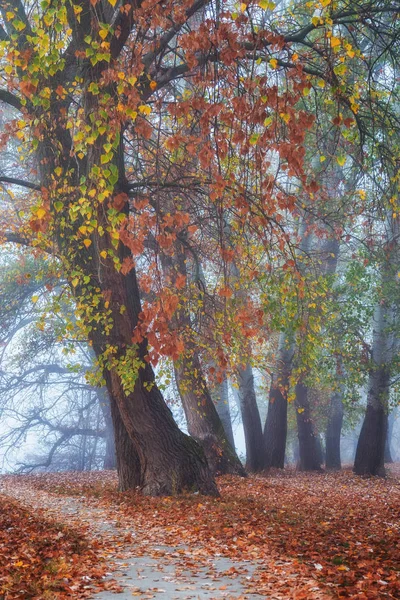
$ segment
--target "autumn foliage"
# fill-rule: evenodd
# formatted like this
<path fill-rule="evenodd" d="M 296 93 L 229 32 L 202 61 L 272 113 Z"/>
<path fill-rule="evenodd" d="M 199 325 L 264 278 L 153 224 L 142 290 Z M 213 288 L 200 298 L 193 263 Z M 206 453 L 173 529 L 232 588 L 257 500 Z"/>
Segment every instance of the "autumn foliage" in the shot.
<path fill-rule="evenodd" d="M 126 530 L 135 531 L 134 541 L 129 550 L 133 556 L 160 556 L 160 546 L 167 545 L 179 549 L 182 544 L 191 548 L 190 558 L 182 552 L 181 565 L 186 559 L 192 569 L 201 564 L 204 556 L 224 555 L 238 562 L 247 560 L 256 565 L 255 575 L 247 582 L 248 592 L 265 597 L 276 594 L 278 598 L 302 600 L 317 598 L 352 598 L 362 600 L 398 598 L 400 593 L 400 561 L 399 544 L 400 491 L 398 469 L 386 480 L 356 478 L 349 470 L 334 474 L 299 474 L 292 471 L 244 480 L 233 477 L 219 478 L 220 499 L 207 499 L 195 495 L 179 498 L 147 499 L 134 492 L 116 493 L 116 476 L 110 473 L 96 474 L 54 474 L 26 477 L 15 482 L 17 489 L 32 488 L 56 494 L 67 499 L 71 494 L 79 498 L 85 505 L 106 510 L 111 520 L 117 521 L 120 533 L 119 544 L 123 543 Z M 22 522 L 27 529 L 23 539 L 33 534 L 34 543 L 41 525 L 23 518 Z M 16 561 L 33 562 L 9 549 Z M 55 549 L 51 549 L 57 558 L 65 548 Z M 72 543 L 67 533 L 60 543 Z M 59 529 L 55 528 L 52 540 L 56 542 Z M 41 571 L 33 571 L 30 576 L 37 577 Z M 74 598 L 81 597 L 76 590 Z"/>
<path fill-rule="evenodd" d="M 93 580 L 100 580 L 106 569 L 102 564 L 98 550 L 101 544 L 90 544 L 86 538 L 84 532 L 72 529 L 60 521 L 56 523 L 48 520 L 45 515 L 36 512 L 11 498 L 0 495 L 0 596 L 6 600 L 21 599 L 35 599 L 51 600 L 76 597 L 84 598 L 89 596 L 88 586 L 89 574 Z"/>

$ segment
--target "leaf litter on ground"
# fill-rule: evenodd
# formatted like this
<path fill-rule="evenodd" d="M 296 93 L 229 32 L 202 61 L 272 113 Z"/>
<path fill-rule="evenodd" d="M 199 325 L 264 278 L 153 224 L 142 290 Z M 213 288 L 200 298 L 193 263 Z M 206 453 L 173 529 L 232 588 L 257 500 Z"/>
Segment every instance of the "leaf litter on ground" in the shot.
<path fill-rule="evenodd" d="M 107 544 L 109 554 L 126 558 L 125 546 L 137 556 L 162 556 L 165 551 L 161 548 L 174 546 L 183 566 L 196 570 L 210 556 L 226 556 L 237 562 L 250 561 L 258 565 L 248 584 L 247 593 L 270 598 L 304 599 L 323 598 L 357 598 L 363 600 L 390 598 L 400 598 L 400 467 L 396 466 L 387 479 L 364 479 L 357 477 L 349 470 L 333 473 L 305 474 L 290 470 L 244 479 L 227 475 L 218 479 L 221 497 L 217 499 L 192 494 L 174 498 L 148 498 L 135 491 L 118 493 L 116 473 L 110 472 L 44 474 L 18 477 L 6 476 L 1 479 L 3 485 L 20 490 L 21 497 L 29 490 L 61 498 L 75 497 L 90 510 L 101 510 L 120 533 L 109 537 Z M 79 590 L 71 597 L 80 598 Z M 80 527 L 78 518 L 74 527 Z"/>

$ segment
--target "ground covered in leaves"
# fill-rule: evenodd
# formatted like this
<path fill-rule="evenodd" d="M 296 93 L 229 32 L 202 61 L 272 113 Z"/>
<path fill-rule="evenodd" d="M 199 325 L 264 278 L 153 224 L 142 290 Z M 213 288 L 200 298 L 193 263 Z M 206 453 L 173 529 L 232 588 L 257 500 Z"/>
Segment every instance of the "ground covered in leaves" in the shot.
<path fill-rule="evenodd" d="M 0 598 L 6 600 L 14 598 L 39 598 L 51 600 L 68 595 L 72 598 L 75 593 L 83 597 L 89 594 L 86 577 L 88 572 L 101 579 L 105 569 L 101 567 L 99 557 L 95 548 L 91 547 L 83 534 L 60 523 L 50 522 L 39 514 L 35 514 L 6 496 L 0 495 Z"/>
<path fill-rule="evenodd" d="M 247 593 L 270 598 L 272 586 L 287 598 L 311 598 L 313 587 L 293 593 L 296 579 L 314 582 L 320 598 L 357 598 L 361 599 L 400 598 L 400 468 L 394 468 L 386 480 L 357 478 L 348 469 L 339 473 L 301 474 L 291 471 L 247 478 L 224 477 L 219 479 L 221 499 L 211 499 L 195 495 L 179 498 L 145 498 L 134 492 L 116 493 L 116 475 L 109 472 L 86 474 L 58 474 L 18 477 L 18 484 L 59 495 L 79 497 L 81 502 L 107 511 L 121 529 L 121 539 L 133 544 L 136 555 L 147 555 L 151 544 L 185 545 L 193 549 L 193 566 L 205 555 L 227 556 L 236 561 L 250 560 L 269 567 L 256 569 Z M 18 521 L 18 533 L 33 550 L 41 537 L 41 521 L 31 522 L 29 515 L 18 513 L 18 509 L 11 502 L 7 524 Z M 5 547 L 2 535 L 1 564 L 13 565 L 14 572 L 27 562 L 26 572 L 33 570 L 39 578 L 46 572 L 46 563 L 39 565 L 15 550 L 15 542 Z M 62 545 L 71 543 L 72 555 L 86 552 L 78 538 L 65 536 L 58 540 L 58 531 L 51 529 L 48 547 L 58 548 L 54 560 L 65 554 Z M 8 577 L 8 568 L 0 567 L 2 582 Z M 26 529 L 33 533 L 33 541 L 28 543 L 29 535 L 20 530 Z M 135 532 L 134 536 L 125 534 L 128 529 Z M 81 597 L 77 591 L 73 597 Z"/>

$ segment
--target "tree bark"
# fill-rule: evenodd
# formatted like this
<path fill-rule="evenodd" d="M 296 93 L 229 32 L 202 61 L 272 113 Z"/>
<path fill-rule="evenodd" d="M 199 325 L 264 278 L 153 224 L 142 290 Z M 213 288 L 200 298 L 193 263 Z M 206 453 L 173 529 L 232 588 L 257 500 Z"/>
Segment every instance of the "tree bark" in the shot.
<path fill-rule="evenodd" d="M 117 468 L 116 449 L 114 430 L 110 401 L 107 394 L 107 390 L 104 388 L 97 388 L 97 394 L 101 410 L 105 424 L 105 439 L 106 443 L 105 454 L 103 464 L 103 469 L 108 470 L 112 470 Z M 124 434 L 128 437 L 126 430 Z"/>
<path fill-rule="evenodd" d="M 106 334 L 101 327 L 91 330 L 90 335 L 96 355 L 100 358 L 110 347 L 115 349 L 113 357 L 105 366 L 106 382 L 110 397 L 115 403 L 127 432 L 138 454 L 141 470 L 140 480 L 143 493 L 150 495 L 168 495 L 180 493 L 185 490 L 198 491 L 205 494 L 218 495 L 218 491 L 207 464 L 203 451 L 194 440 L 180 431 L 156 384 L 153 371 L 148 361 L 147 352 L 147 341 L 143 340 L 134 350 L 131 339 L 133 331 L 138 322 L 138 316 L 141 310 L 139 291 L 134 268 L 125 275 L 115 269 L 113 261 L 98 261 L 97 252 L 87 264 L 95 266 L 99 274 L 98 285 L 109 298 L 112 327 Z M 136 377 L 135 383 L 125 381 L 119 365 L 126 364 L 128 369 L 131 362 L 132 377 Z M 104 235 L 98 237 L 99 252 L 111 245 Z M 121 261 L 130 254 L 129 250 L 120 243 L 118 249 L 119 257 Z M 120 473 L 120 487 L 125 490 L 130 484 Z M 127 349 L 131 349 L 131 355 L 127 354 Z M 112 413 L 114 418 L 113 404 Z"/>
<path fill-rule="evenodd" d="M 284 468 L 287 433 L 287 395 L 289 387 L 289 381 L 294 350 L 293 344 L 287 349 L 287 336 L 282 332 L 279 339 L 278 356 L 276 363 L 276 373 L 272 374 L 269 398 L 268 411 L 264 431 L 264 438 L 266 447 L 267 463 L 269 467 L 278 468 Z"/>
<path fill-rule="evenodd" d="M 384 461 L 388 422 L 388 403 L 390 384 L 390 373 L 395 341 L 393 332 L 394 314 L 390 300 L 384 298 L 378 302 L 375 310 L 371 360 L 372 364 L 369 374 L 367 405 L 366 411 L 358 442 L 354 465 L 354 472 L 359 475 L 370 475 L 385 476 Z M 390 280 L 391 266 L 386 263 L 382 276 L 382 290 L 385 290 Z"/>
<path fill-rule="evenodd" d="M 358 442 L 357 447 L 354 465 L 354 472 L 359 475 L 385 476 L 384 459 L 387 430 L 387 399 L 390 377 L 387 366 L 383 366 L 370 372 L 369 381 L 369 388 L 366 411 Z"/>
<path fill-rule="evenodd" d="M 244 432 L 246 449 L 246 470 L 254 472 L 258 472 L 267 469 L 267 460 L 261 422 L 256 397 L 253 372 L 250 363 L 245 368 L 237 373 L 238 386 L 238 395 Z"/>
<path fill-rule="evenodd" d="M 209 466 L 214 474 L 225 474 L 230 473 L 245 476 L 245 471 L 233 448 L 229 443 L 223 426 L 206 384 L 197 353 L 193 352 L 189 357 L 186 352 L 175 364 L 175 378 L 185 412 L 189 434 L 203 447 Z"/>
<path fill-rule="evenodd" d="M 387 434 L 386 439 L 385 448 L 385 452 L 384 463 L 394 463 L 392 456 L 391 449 L 391 444 L 394 424 L 395 416 L 395 412 L 393 409 L 388 416 Z"/>
<path fill-rule="evenodd" d="M 326 434 L 326 468 L 333 470 L 341 470 L 341 462 L 340 445 L 342 424 L 344 411 L 341 391 L 335 391 L 331 394 Z"/>
<path fill-rule="evenodd" d="M 229 403 L 228 381 L 226 376 L 221 383 L 218 383 L 212 388 L 211 393 L 216 409 L 224 429 L 227 439 L 231 446 L 235 449 L 235 444 L 232 425 Z"/>
<path fill-rule="evenodd" d="M 301 471 L 321 471 L 322 460 L 320 440 L 317 439 L 317 433 L 315 432 L 311 417 L 311 411 L 308 396 L 308 387 L 302 383 L 297 383 L 295 388 L 296 398 L 295 404 L 296 408 L 296 417 L 298 430 L 299 448 L 299 457 L 298 469 Z"/>

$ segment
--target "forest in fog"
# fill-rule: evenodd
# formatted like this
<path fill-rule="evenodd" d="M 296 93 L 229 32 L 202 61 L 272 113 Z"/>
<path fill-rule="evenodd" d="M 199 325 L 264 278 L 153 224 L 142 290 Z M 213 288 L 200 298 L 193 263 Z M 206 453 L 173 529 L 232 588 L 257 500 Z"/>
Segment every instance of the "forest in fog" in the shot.
<path fill-rule="evenodd" d="M 52 482 L 64 489 L 102 480 L 117 493 L 132 492 L 144 508 L 148 497 L 175 497 L 199 494 L 210 503 L 237 488 L 244 497 L 259 488 L 293 482 L 294 496 L 316 479 L 316 487 L 349 479 L 349 489 L 362 496 L 364 477 L 375 477 L 372 496 L 396 476 L 400 452 L 400 3 L 386 0 L 0 0 L 0 468 L 5 480 L 50 490 Z M 388 593 L 397 598 L 395 587 L 382 574 Z M 89 473 L 86 479 L 71 479 L 67 472 Z M 336 597 L 386 598 L 379 594 Z M 309 590 L 293 598 L 314 598 Z"/>

